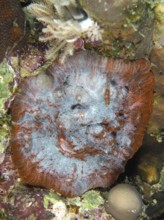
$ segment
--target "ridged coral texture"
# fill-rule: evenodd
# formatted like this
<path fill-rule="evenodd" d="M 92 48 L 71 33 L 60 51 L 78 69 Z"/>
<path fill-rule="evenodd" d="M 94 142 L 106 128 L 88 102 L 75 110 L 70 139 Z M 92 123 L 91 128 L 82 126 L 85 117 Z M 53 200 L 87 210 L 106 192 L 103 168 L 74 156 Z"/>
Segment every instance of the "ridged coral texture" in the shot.
<path fill-rule="evenodd" d="M 36 76 L 23 79 L 20 83 L 11 106 L 11 112 L 13 123 L 11 138 L 12 155 L 13 161 L 23 181 L 29 184 L 55 189 L 58 192 L 66 196 L 71 197 L 82 195 L 87 190 L 98 187 L 107 187 L 115 181 L 120 173 L 123 172 L 127 161 L 131 158 L 141 145 L 145 129 L 152 111 L 154 77 L 150 70 L 150 66 L 149 62 L 143 59 L 135 61 L 126 61 L 117 59 L 103 58 L 91 52 L 77 52 L 62 65 L 56 62 L 44 73 Z"/>

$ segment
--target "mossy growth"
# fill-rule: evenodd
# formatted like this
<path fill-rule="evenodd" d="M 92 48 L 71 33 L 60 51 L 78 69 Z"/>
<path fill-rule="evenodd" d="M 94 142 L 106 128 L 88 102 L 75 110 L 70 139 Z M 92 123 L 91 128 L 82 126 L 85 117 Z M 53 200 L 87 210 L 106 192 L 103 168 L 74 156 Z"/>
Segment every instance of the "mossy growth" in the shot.
<path fill-rule="evenodd" d="M 48 209 L 51 204 L 54 204 L 60 201 L 61 199 L 61 197 L 53 191 L 51 189 L 48 195 L 47 193 L 44 197 L 43 204 L 44 202 L 44 208 Z"/>
<path fill-rule="evenodd" d="M 5 117 L 4 115 L 2 119 L 0 116 L 0 154 L 4 152 L 8 144 L 9 138 L 9 134 L 8 136 L 10 129 L 10 116 L 6 115 Z"/>
<path fill-rule="evenodd" d="M 160 181 L 159 181 L 161 188 L 162 191 L 164 191 L 164 166 L 160 174 Z"/>
<path fill-rule="evenodd" d="M 5 111 L 4 108 L 4 104 L 11 94 L 11 91 L 9 89 L 9 83 L 12 81 L 13 77 L 13 71 L 10 66 L 9 66 L 4 62 L 3 61 L 0 65 L 0 116 L 1 118 Z"/>
<path fill-rule="evenodd" d="M 97 1 L 98 7 L 95 6 L 93 0 L 80 0 L 80 3 L 89 16 L 99 23 L 99 24 L 104 31 L 103 34 L 103 40 L 101 44 L 97 49 L 99 53 L 106 56 L 110 56 L 115 58 L 130 59 L 130 60 L 137 59 L 149 56 L 153 43 L 152 38 L 154 22 L 154 8 L 156 4 L 155 1 L 150 1 L 146 0 L 142 1 L 140 0 L 128 1 L 130 0 L 122 1 L 104 1 Z M 106 5 L 106 7 L 103 6 Z"/>
<path fill-rule="evenodd" d="M 67 207 L 71 206 L 75 206 L 78 207 L 79 212 L 82 213 L 85 211 L 89 211 L 92 210 L 97 209 L 102 205 L 104 205 L 104 200 L 100 194 L 100 192 L 93 190 L 86 192 L 82 197 L 68 198 L 64 199 L 53 191 L 51 190 L 49 193 L 44 196 L 43 205 L 44 203 L 44 208 L 49 209 L 51 206 L 56 204 L 60 202 L 65 203 Z"/>
<path fill-rule="evenodd" d="M 101 197 L 100 192 L 92 190 L 90 191 L 89 191 L 82 196 L 82 200 L 80 208 L 81 211 L 86 210 L 90 210 L 98 208 L 99 206 L 104 204 L 104 199 Z"/>
<path fill-rule="evenodd" d="M 163 1 L 164 0 L 144 0 L 144 2 L 148 4 L 151 8 L 154 8 L 158 2 L 159 3 Z"/>
<path fill-rule="evenodd" d="M 159 1 L 157 5 L 156 3 L 156 6 L 154 10 L 155 12 L 156 17 L 158 21 L 163 23 L 164 19 L 164 1 Z"/>
<path fill-rule="evenodd" d="M 150 136 L 155 137 L 155 139 L 158 141 L 156 142 L 162 143 L 164 136 L 164 130 L 159 128 L 158 128 L 154 129 L 154 130 L 149 132 Z"/>
<path fill-rule="evenodd" d="M 1 210 L 0 211 L 0 220 L 15 220 L 15 218 L 7 215 L 4 211 L 3 209 Z"/>
<path fill-rule="evenodd" d="M 3 61 L 0 65 L 0 153 L 3 153 L 7 144 L 9 137 L 8 139 L 8 135 L 10 128 L 10 120 L 11 122 L 10 116 L 5 113 L 5 109 L 4 105 L 7 100 L 10 96 L 11 95 L 11 91 L 9 89 L 9 83 L 12 81 L 13 77 L 13 70 L 4 62 Z"/>
<path fill-rule="evenodd" d="M 79 208 L 79 212 L 89 211 L 90 210 L 97 209 L 99 206 L 104 204 L 104 200 L 100 194 L 100 192 L 92 190 L 87 192 L 81 197 L 82 198 L 78 197 L 70 199 L 67 199 L 67 205 L 78 206 Z"/>

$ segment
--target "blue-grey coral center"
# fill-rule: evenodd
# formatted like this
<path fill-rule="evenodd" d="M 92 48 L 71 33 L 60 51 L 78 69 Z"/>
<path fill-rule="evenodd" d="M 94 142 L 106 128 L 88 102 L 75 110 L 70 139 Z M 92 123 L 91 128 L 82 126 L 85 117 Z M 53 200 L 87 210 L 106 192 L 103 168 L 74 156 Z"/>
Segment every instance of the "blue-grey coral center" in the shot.
<path fill-rule="evenodd" d="M 130 148 L 133 133 L 135 129 L 129 119 L 122 125 L 122 120 L 126 119 L 128 113 L 124 109 L 124 114 L 116 115 L 116 112 L 121 112 L 124 107 L 124 102 L 128 95 L 128 90 L 123 80 L 117 73 L 111 77 L 105 71 L 106 60 L 102 60 L 101 69 L 96 67 L 97 64 L 92 65 L 86 64 L 86 60 L 81 57 L 79 64 L 73 67 L 73 64 L 69 63 L 65 67 L 61 67 L 54 64 L 46 74 L 40 74 L 35 82 L 31 81 L 30 86 L 24 94 L 24 103 L 28 101 L 33 108 L 32 112 L 27 110 L 17 124 L 21 124 L 22 130 L 18 138 L 26 141 L 25 146 L 21 150 L 25 158 L 32 158 L 32 163 L 38 163 L 38 172 L 42 172 L 50 174 L 57 173 L 61 178 L 67 176 L 66 184 L 72 183 L 76 195 L 76 189 L 78 195 L 80 188 L 82 193 L 88 190 L 88 184 L 91 185 L 89 178 L 94 174 L 92 186 L 95 178 L 96 185 L 93 187 L 99 186 L 103 176 L 108 172 L 123 165 L 125 160 L 122 151 Z M 109 97 L 105 97 L 105 91 L 109 91 Z M 28 127 L 32 127 L 32 132 L 28 133 Z M 103 172 L 99 172 L 100 166 Z M 64 183 L 61 189 L 65 187 Z M 28 92 L 33 90 L 36 92 Z M 106 102 L 105 98 L 109 98 Z"/>

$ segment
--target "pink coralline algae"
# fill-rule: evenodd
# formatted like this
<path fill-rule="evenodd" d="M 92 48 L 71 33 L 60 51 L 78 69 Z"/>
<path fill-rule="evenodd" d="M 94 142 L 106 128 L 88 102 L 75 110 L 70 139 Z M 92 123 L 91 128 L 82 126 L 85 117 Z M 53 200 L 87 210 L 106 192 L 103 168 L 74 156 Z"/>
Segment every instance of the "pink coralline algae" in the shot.
<path fill-rule="evenodd" d="M 99 187 L 107 187 L 111 185 L 123 171 L 127 161 L 131 158 L 141 145 L 145 129 L 152 111 L 154 77 L 150 70 L 150 63 L 143 59 L 135 61 L 127 61 L 100 57 L 94 53 L 88 52 L 77 52 L 74 56 L 69 58 L 63 66 L 58 63 L 54 63 L 46 72 L 35 76 L 23 79 L 19 85 L 10 109 L 13 122 L 11 137 L 12 158 L 15 166 L 18 170 L 21 178 L 26 183 L 55 190 L 65 196 L 72 197 L 81 195 L 89 189 Z"/>

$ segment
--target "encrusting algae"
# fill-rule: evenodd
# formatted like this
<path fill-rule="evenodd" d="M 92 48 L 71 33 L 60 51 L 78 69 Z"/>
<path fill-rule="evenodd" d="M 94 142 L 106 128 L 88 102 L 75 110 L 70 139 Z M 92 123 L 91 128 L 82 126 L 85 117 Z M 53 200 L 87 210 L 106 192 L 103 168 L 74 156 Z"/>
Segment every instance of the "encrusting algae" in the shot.
<path fill-rule="evenodd" d="M 9 138 L 7 137 L 9 133 L 10 128 L 9 124 L 11 119 L 9 115 L 6 114 L 5 104 L 11 95 L 12 94 L 12 90 L 9 88 L 9 84 L 12 82 L 13 78 L 13 71 L 10 67 L 9 65 L 8 65 L 4 62 L 3 61 L 0 65 L 0 154 L 3 153 L 4 153 L 5 149 L 6 149 Z"/>

